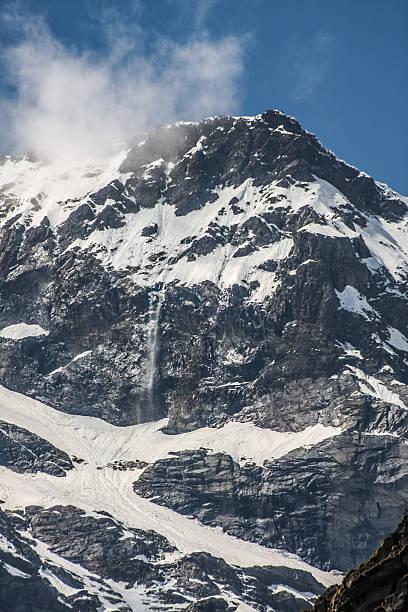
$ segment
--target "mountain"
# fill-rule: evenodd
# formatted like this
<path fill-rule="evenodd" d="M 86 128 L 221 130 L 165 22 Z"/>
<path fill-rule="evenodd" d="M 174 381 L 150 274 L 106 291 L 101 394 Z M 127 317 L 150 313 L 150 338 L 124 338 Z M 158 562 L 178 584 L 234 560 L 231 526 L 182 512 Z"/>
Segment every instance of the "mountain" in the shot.
<path fill-rule="evenodd" d="M 160 126 L 101 159 L 69 159 L 36 153 L 0 159 L 0 471 L 2 583 L 14 610 L 254 610 L 298 611 L 375 551 L 400 518 L 408 501 L 408 307 L 408 199 L 335 157 L 293 119 L 276 110 L 254 117 L 214 117 L 198 122 Z"/>

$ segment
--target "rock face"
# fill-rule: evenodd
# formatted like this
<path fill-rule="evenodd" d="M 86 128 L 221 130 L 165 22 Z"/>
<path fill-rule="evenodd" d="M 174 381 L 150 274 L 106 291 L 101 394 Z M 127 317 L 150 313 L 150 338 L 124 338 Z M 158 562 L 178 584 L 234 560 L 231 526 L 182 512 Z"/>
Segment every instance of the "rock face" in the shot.
<path fill-rule="evenodd" d="M 138 494 L 154 498 L 156 503 L 164 504 L 179 512 L 195 516 L 204 523 L 220 527 L 233 535 L 272 547 L 279 547 L 298 554 L 311 563 L 328 569 L 335 568 L 344 571 L 361 558 L 363 551 L 376 547 L 379 534 L 399 519 L 401 508 L 408 504 L 408 446 L 392 436 L 380 442 L 376 436 L 345 433 L 315 445 L 312 450 L 298 449 L 273 462 L 265 462 L 263 469 L 253 464 L 238 465 L 227 454 L 209 454 L 206 450 L 180 452 L 168 459 L 161 460 L 146 468 L 133 487 Z"/>
<path fill-rule="evenodd" d="M 408 200 L 335 157 L 294 119 L 276 110 L 251 118 L 217 117 L 198 122 L 159 126 L 148 134 L 138 134 L 127 148 L 108 159 L 78 160 L 4 157 L 0 169 L 0 496 L 9 511 L 23 511 L 26 527 L 54 555 L 108 582 L 133 584 L 125 595 L 119 586 L 109 596 L 134 610 L 151 596 L 165 608 L 232 606 L 239 600 L 260 610 L 268 606 L 295 611 L 319 591 L 271 581 L 266 590 L 248 568 L 275 565 L 320 576 L 325 586 L 336 578 L 317 571 L 346 570 L 370 556 L 404 511 L 408 496 L 406 434 L 408 423 Z M 81 583 L 89 610 L 108 605 L 88 575 Z M 154 583 L 156 576 L 167 599 L 161 601 Z M 215 564 L 224 577 L 214 583 Z M 201 582 L 184 579 L 198 572 Z M 296 564 L 287 552 L 301 556 Z"/>
<path fill-rule="evenodd" d="M 406 514 L 395 531 L 387 537 L 377 551 L 356 569 L 348 572 L 341 585 L 331 587 L 318 598 L 311 610 L 315 612 L 333 612 L 342 611 L 365 612 L 371 610 L 375 610 L 379 612 L 403 612 L 408 609 L 408 515 Z"/>
<path fill-rule="evenodd" d="M 61 201 L 55 203 L 47 193 L 28 200 L 29 187 L 14 185 L 6 190 L 0 252 L 0 324 L 4 327 L 22 322 L 39 324 L 49 333 L 19 339 L 2 338 L 1 379 L 6 386 L 38 398 L 67 411 L 101 417 L 119 426 L 169 415 L 169 430 L 176 432 L 219 423 L 256 404 L 252 419 L 263 420 L 264 426 L 277 427 L 274 411 L 291 382 L 304 385 L 303 402 L 318 375 L 331 376 L 342 371 L 348 362 L 358 363 L 358 356 L 343 354 L 349 344 L 362 354 L 365 372 L 374 375 L 384 366 L 392 367 L 399 381 L 407 382 L 403 334 L 407 333 L 408 317 L 403 295 L 408 284 L 403 237 L 406 201 L 334 157 L 293 119 L 270 110 L 254 120 L 217 118 L 194 124 L 180 124 L 155 130 L 129 151 L 113 181 L 77 198 L 63 199 L 70 186 L 61 182 Z M 20 181 L 32 169 L 45 173 L 39 162 L 9 160 L 1 169 Z M 291 409 L 292 428 L 301 426 Z M 81 177 L 93 189 L 99 181 Z M 152 338 L 158 340 L 152 355 Z M 153 356 L 154 377 L 150 380 Z"/>
<path fill-rule="evenodd" d="M 15 471 L 32 473 L 41 472 L 55 476 L 66 476 L 66 470 L 72 469 L 73 465 L 69 456 L 65 453 L 53 446 L 45 440 L 24 429 L 0 420 L 0 465 L 5 466 Z"/>
<path fill-rule="evenodd" d="M 41 559 L 30 545 L 27 539 L 20 536 L 14 527 L 12 519 L 0 510 L 0 532 L 2 544 L 0 551 L 0 609 L 22 612 L 43 612 L 47 610 L 58 612 L 64 612 L 69 610 L 73 607 L 64 596 L 55 589 L 46 578 L 45 574 L 46 568 L 42 568 Z M 74 610 L 81 610 L 77 606 Z"/>

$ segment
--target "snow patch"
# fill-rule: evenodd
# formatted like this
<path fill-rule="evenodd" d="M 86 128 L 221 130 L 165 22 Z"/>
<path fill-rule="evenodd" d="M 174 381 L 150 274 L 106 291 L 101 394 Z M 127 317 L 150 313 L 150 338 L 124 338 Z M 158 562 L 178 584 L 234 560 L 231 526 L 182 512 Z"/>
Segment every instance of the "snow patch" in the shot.
<path fill-rule="evenodd" d="M 39 572 L 38 572 L 40 576 L 44 578 L 59 592 L 65 596 L 69 597 L 77 592 L 82 589 L 72 587 L 64 582 L 59 578 L 53 574 L 50 570 L 46 568 L 47 569 L 40 568 Z"/>
<path fill-rule="evenodd" d="M 72 575 L 83 584 L 86 591 L 97 596 L 102 604 L 99 610 L 107 612 L 112 609 L 112 604 L 110 600 L 110 596 L 115 595 L 129 605 L 132 610 L 139 612 L 147 612 L 151 609 L 146 605 L 141 596 L 145 587 L 135 587 L 127 589 L 125 584 L 108 579 L 106 579 L 102 582 L 100 577 L 87 570 L 80 565 L 72 562 L 52 552 L 45 543 L 37 539 L 34 539 L 36 553 L 44 560 L 56 566 L 62 567 L 65 571 Z M 62 595 L 69 596 L 78 591 L 63 582 L 53 574 L 47 570 L 40 570 L 42 576 L 48 580 Z M 117 603 L 114 610 L 119 610 L 124 607 L 122 603 Z M 25 535 L 33 539 L 32 533 L 26 531 Z M 103 585 L 110 587 L 110 590 Z"/>
<path fill-rule="evenodd" d="M 7 563 L 3 561 L 1 561 L 2 566 L 4 567 L 9 574 L 25 579 L 30 578 L 30 575 Z"/>
<path fill-rule="evenodd" d="M 408 339 L 398 330 L 392 327 L 388 327 L 389 336 L 389 340 L 387 342 L 397 349 L 401 351 L 408 352 Z"/>
<path fill-rule="evenodd" d="M 92 353 L 91 349 L 76 355 L 72 360 L 72 362 L 78 361 L 79 360 L 83 358 Z"/>
<path fill-rule="evenodd" d="M 336 342 L 344 351 L 347 356 L 353 357 L 357 358 L 361 360 L 363 359 L 361 352 L 348 342 L 343 343 L 338 340 L 336 340 Z"/>
<path fill-rule="evenodd" d="M 322 571 L 303 561 L 296 555 L 238 539 L 223 532 L 221 528 L 215 528 L 203 525 L 196 519 L 189 518 L 137 495 L 133 492 L 134 472 L 118 471 L 107 468 L 97 470 L 95 464 L 81 464 L 61 479 L 39 472 L 35 474 L 19 474 L 0 466 L 0 493 L 6 507 L 11 509 L 22 508 L 28 505 L 37 505 L 48 507 L 59 504 L 65 505 L 72 504 L 89 513 L 102 510 L 109 512 L 114 518 L 127 526 L 145 530 L 153 530 L 167 538 L 181 553 L 186 554 L 203 550 L 217 557 L 223 558 L 227 563 L 243 567 L 254 565 L 280 565 L 310 572 L 317 580 L 326 586 L 335 583 L 338 579 L 338 573 Z"/>
<path fill-rule="evenodd" d="M 96 230 L 85 240 L 75 240 L 69 248 L 77 246 L 83 249 L 90 249 L 104 264 L 118 269 L 133 268 L 132 279 L 140 285 L 149 286 L 159 283 L 177 281 L 190 285 L 196 284 L 209 280 L 222 287 L 228 287 L 233 284 L 248 283 L 257 280 L 260 286 L 253 295 L 255 301 L 262 300 L 264 296 L 272 293 L 277 283 L 274 274 L 258 268 L 267 260 L 279 260 L 287 257 L 293 245 L 293 239 L 283 234 L 280 241 L 266 245 L 245 256 L 234 257 L 237 247 L 229 243 L 215 247 L 213 251 L 205 255 L 197 256 L 194 261 L 187 261 L 187 255 L 182 256 L 187 249 L 187 244 L 208 234 L 208 226 L 218 227 L 220 231 L 242 224 L 251 217 L 265 212 L 265 204 L 259 187 L 253 186 L 253 179 L 248 179 L 237 187 L 219 187 L 214 190 L 216 199 L 197 210 L 193 210 L 186 215 L 176 215 L 176 208 L 160 199 L 152 209 L 142 208 L 139 212 L 126 215 L 126 225 L 119 228 L 106 228 L 100 232 Z M 142 229 L 155 223 L 158 229 L 153 240 L 142 236 Z M 241 212 L 235 215 L 229 203 L 235 197 L 245 209 Z"/>
<path fill-rule="evenodd" d="M 242 540 L 226 534 L 219 528 L 205 526 L 195 519 L 191 519 L 136 495 L 133 490 L 135 470 L 122 471 L 104 467 L 109 462 L 122 459 L 146 458 L 151 461 L 166 455 L 172 450 L 180 450 L 208 445 L 215 451 L 229 452 L 238 460 L 244 453 L 260 463 L 267 457 L 276 457 L 300 446 L 315 443 L 330 436 L 340 434 L 340 429 L 315 426 L 298 433 L 286 434 L 261 429 L 252 424 L 228 423 L 221 429 L 206 428 L 170 437 L 159 430 L 167 420 L 121 428 L 95 418 L 64 414 L 32 399 L 0 387 L 0 418 L 30 430 L 69 454 L 85 459 L 86 463 L 79 464 L 62 479 L 44 473 L 30 474 L 18 474 L 6 468 L 0 468 L 0 497 L 11 510 L 33 504 L 48 507 L 60 504 L 73 504 L 89 512 L 104 510 L 110 512 L 115 519 L 129 526 L 147 530 L 152 529 L 166 537 L 183 553 L 205 550 L 214 555 L 223 558 L 229 563 L 240 566 L 259 565 L 282 565 L 310 571 L 324 585 L 335 583 L 338 576 L 314 568 L 293 555 Z"/>
<path fill-rule="evenodd" d="M 378 313 L 369 304 L 365 296 L 361 295 L 357 289 L 349 285 L 348 284 L 342 292 L 335 290 L 337 296 L 340 301 L 340 309 L 355 313 L 363 317 L 367 320 L 371 320 L 367 313 L 373 313 L 379 317 Z"/>
<path fill-rule="evenodd" d="M 348 365 L 347 368 L 353 372 L 357 376 L 360 388 L 362 392 L 384 402 L 396 405 L 405 409 L 408 409 L 407 407 L 398 394 L 392 391 L 383 383 L 374 377 L 366 374 L 361 370 L 354 366 Z"/>
<path fill-rule="evenodd" d="M 44 335 L 48 335 L 50 331 L 43 329 L 40 325 L 36 324 L 16 323 L 3 328 L 0 331 L 0 336 L 7 339 L 11 339 L 18 340 L 28 337 L 32 337 Z"/>

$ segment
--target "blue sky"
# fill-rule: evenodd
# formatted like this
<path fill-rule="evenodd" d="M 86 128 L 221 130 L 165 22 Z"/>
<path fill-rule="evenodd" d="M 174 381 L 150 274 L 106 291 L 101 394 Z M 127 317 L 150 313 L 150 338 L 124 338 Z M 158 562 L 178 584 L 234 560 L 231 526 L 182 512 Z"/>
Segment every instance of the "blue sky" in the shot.
<path fill-rule="evenodd" d="M 106 139 L 123 138 L 158 121 L 197 118 L 203 114 L 257 114 L 269 108 L 279 108 L 295 117 L 340 157 L 403 193 L 408 194 L 407 154 L 408 150 L 407 108 L 408 80 L 408 1 L 402 0 L 125 0 L 116 3 L 98 0 L 28 0 L 24 2 L 1 3 L 3 19 L 0 23 L 0 44 L 3 60 L 0 70 L 0 108 L 2 112 L 3 150 L 37 145 L 41 147 L 70 145 L 85 147 L 94 141 L 102 146 L 101 133 Z"/>

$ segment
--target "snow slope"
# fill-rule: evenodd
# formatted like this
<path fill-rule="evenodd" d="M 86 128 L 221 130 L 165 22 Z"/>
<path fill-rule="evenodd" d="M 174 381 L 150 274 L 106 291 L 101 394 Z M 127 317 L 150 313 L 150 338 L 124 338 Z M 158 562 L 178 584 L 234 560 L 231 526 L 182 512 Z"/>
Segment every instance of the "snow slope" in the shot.
<path fill-rule="evenodd" d="M 44 216 L 48 217 L 53 228 L 64 221 L 75 206 L 89 194 L 94 192 L 119 176 L 118 167 L 127 153 L 124 149 L 109 156 L 93 159 L 57 157 L 38 157 L 33 161 L 28 154 L 20 158 L 8 157 L 0 164 L 0 191 L 8 211 L 8 217 L 21 213 L 24 219 L 31 225 L 39 225 Z M 0 221 L 2 211 L 0 206 Z"/>
<path fill-rule="evenodd" d="M 164 422 L 120 428 L 95 418 L 66 415 L 25 396 L 0 387 L 0 418 L 30 430 L 72 455 L 85 459 L 86 463 L 78 465 L 63 478 L 52 477 L 42 473 L 33 474 L 19 474 L 0 467 L 0 496 L 7 508 L 14 509 L 33 504 L 48 507 L 57 504 L 73 504 L 89 512 L 104 510 L 110 512 L 114 518 L 129 526 L 147 530 L 151 529 L 163 535 L 183 553 L 204 550 L 235 565 L 283 565 L 311 572 L 324 585 L 335 583 L 338 575 L 319 570 L 300 560 L 297 556 L 237 539 L 224 533 L 219 528 L 211 528 L 138 496 L 133 491 L 132 485 L 140 471 L 135 470 L 121 471 L 106 467 L 107 463 L 121 459 L 147 458 L 150 451 L 150 460 L 164 456 L 171 450 L 199 447 L 208 442 L 223 449 L 223 437 L 217 438 L 217 430 L 212 430 L 212 440 L 208 429 L 177 436 L 167 436 L 157 430 Z M 329 436 L 339 434 L 339 429 L 318 426 L 292 438 L 287 434 L 266 431 L 260 445 L 266 454 L 270 440 L 274 445 L 274 452 L 278 456 L 300 445 L 314 443 Z M 245 432 L 248 441 L 248 433 L 257 429 L 254 425 L 231 424 L 224 439 L 225 450 L 229 442 L 231 451 L 240 455 L 240 442 L 231 441 L 231 433 L 241 432 Z M 259 438 L 257 431 L 253 443 Z"/>
<path fill-rule="evenodd" d="M 139 459 L 148 462 L 154 462 L 167 456 L 171 452 L 204 448 L 228 454 L 237 462 L 243 459 L 251 460 L 260 465 L 266 460 L 276 459 L 299 447 L 312 445 L 341 433 L 341 428 L 324 426 L 320 424 L 308 427 L 303 431 L 292 433 L 283 433 L 257 427 L 251 423 L 229 422 L 220 428 L 207 427 L 175 435 L 167 435 L 160 430 L 167 424 L 167 419 L 125 427 L 119 427 L 97 418 L 62 413 L 38 401 L 0 386 L 0 418 L 31 431 L 72 456 L 78 457 L 102 467 L 114 461 Z"/>

